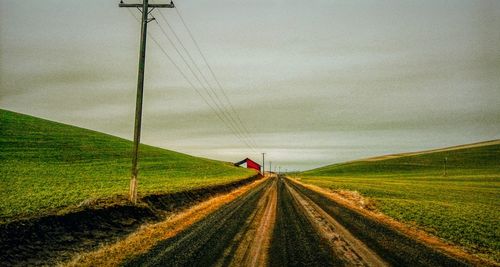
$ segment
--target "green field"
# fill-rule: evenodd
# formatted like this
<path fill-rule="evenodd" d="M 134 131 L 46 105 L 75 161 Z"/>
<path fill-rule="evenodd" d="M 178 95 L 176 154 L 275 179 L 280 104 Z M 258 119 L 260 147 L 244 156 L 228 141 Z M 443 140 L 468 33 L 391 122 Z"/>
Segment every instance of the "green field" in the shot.
<path fill-rule="evenodd" d="M 21 216 L 38 215 L 65 207 L 75 206 L 83 201 L 127 194 L 130 176 L 132 142 L 127 140 L 97 132 L 37 118 L 0 109 L 0 199 L 0 219 L 7 220 Z M 172 192 L 226 183 L 255 175 L 254 171 L 242 168 L 234 167 L 229 163 L 195 157 L 141 144 L 140 151 L 139 195 Z"/>
<path fill-rule="evenodd" d="M 342 189 L 357 191 L 373 200 L 378 210 L 396 219 L 419 227 L 452 243 L 460 245 L 477 254 L 500 261 L 500 140 L 482 143 L 474 147 L 457 147 L 453 149 L 370 159 L 331 165 L 298 174 L 304 182 L 335 190 Z M 444 175 L 444 161 L 447 157 L 447 176 Z"/>

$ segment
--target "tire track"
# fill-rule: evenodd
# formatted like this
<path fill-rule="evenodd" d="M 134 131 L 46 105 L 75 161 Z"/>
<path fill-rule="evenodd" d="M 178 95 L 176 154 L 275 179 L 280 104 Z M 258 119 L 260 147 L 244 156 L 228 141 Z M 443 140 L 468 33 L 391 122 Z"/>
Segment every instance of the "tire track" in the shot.
<path fill-rule="evenodd" d="M 270 251 L 269 262 L 271 266 L 344 266 L 344 262 L 340 259 L 334 256 L 328 243 L 314 230 L 305 214 L 300 210 L 286 186 L 284 180 L 280 178 L 277 184 L 278 196 L 278 201 L 277 218 L 272 240 Z"/>
<path fill-rule="evenodd" d="M 252 267 L 259 266 L 266 266 L 268 258 L 268 250 L 270 246 L 271 238 L 276 218 L 277 196 L 277 179 L 273 179 L 272 185 L 268 188 L 264 197 L 262 197 L 258 205 L 258 209 L 255 216 L 252 221 L 251 226 L 245 233 L 245 237 L 240 243 L 232 260 L 230 266 L 248 266 Z"/>
<path fill-rule="evenodd" d="M 344 262 L 347 266 L 389 266 L 380 257 L 352 235 L 347 229 L 340 224 L 306 196 L 299 193 L 288 184 L 285 182 L 287 190 L 289 191 L 298 207 L 307 217 L 311 225 L 323 239 L 329 243 L 333 254 Z"/>

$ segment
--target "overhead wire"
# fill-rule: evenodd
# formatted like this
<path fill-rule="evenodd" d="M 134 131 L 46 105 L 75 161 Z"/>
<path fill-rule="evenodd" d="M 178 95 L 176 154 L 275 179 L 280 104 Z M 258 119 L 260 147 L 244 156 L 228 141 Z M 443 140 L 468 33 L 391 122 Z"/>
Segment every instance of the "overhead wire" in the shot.
<path fill-rule="evenodd" d="M 195 45 L 198 51 L 206 65 L 209 70 L 209 71 L 216 82 L 219 88 L 226 100 L 229 104 L 231 109 L 236 116 L 239 122 L 247 133 L 248 133 L 249 137 L 254 144 L 255 144 L 255 142 L 252 138 L 248 130 L 242 120 L 239 114 L 234 107 L 228 97 L 224 89 L 216 75 L 205 56 L 201 49 L 192 32 L 181 14 L 179 7 L 176 7 L 175 10 L 180 19 L 182 23 L 186 29 L 191 39 Z"/>
<path fill-rule="evenodd" d="M 227 112 L 227 111 L 221 102 L 217 102 L 217 97 L 213 91 L 212 92 L 216 97 L 214 98 L 210 92 L 205 86 L 199 77 L 195 72 L 191 66 L 168 35 L 164 28 L 156 21 L 160 29 L 160 30 L 169 42 L 181 59 L 198 82 L 203 90 L 204 90 L 215 105 L 217 109 L 228 122 L 241 138 L 245 138 L 241 131 L 234 122 L 234 120 L 231 120 L 231 116 Z M 200 69 L 193 63 L 194 67 Z M 205 80 L 206 82 L 206 77 Z"/>
<path fill-rule="evenodd" d="M 216 108 L 215 109 L 206 98 L 198 89 L 192 82 L 184 72 L 172 58 L 168 54 L 157 39 L 148 31 L 148 35 L 153 42 L 158 46 L 160 50 L 167 58 L 191 87 L 191 88 L 195 90 L 196 92 L 210 108 L 212 110 L 219 120 L 221 120 L 226 127 L 239 139 L 249 148 L 255 152 L 255 149 L 244 139 L 239 136 L 234 130 L 226 121 L 226 120 L 222 118 Z M 135 16 L 131 10 L 127 9 L 132 16 L 139 22 L 141 22 L 141 20 Z"/>
<path fill-rule="evenodd" d="M 221 85 L 213 70 L 201 50 L 198 44 L 191 31 L 178 11 L 179 16 L 191 39 L 195 45 L 198 51 L 203 59 L 216 83 L 226 102 L 225 102 L 220 98 L 218 93 L 213 88 L 211 84 L 198 66 L 198 65 L 182 41 L 179 37 L 174 29 L 170 24 L 164 14 L 158 9 L 158 12 L 168 27 L 183 50 L 187 55 L 191 62 L 202 78 L 208 86 L 208 87 L 215 96 L 217 100 L 220 104 L 226 111 L 226 113 L 233 123 L 239 130 L 252 144 L 252 145 L 257 146 L 245 125 L 241 119 L 238 112 L 235 109 Z M 235 116 L 230 115 L 234 114 Z M 168 41 L 172 42 L 171 40 Z"/>

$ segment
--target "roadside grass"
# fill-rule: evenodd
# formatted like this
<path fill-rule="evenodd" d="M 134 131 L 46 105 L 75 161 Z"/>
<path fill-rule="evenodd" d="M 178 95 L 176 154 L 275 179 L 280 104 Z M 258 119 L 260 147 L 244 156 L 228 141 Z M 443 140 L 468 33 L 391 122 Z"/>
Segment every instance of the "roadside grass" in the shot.
<path fill-rule="evenodd" d="M 0 109 L 0 199 L 0 220 L 8 220 L 16 217 L 38 215 L 67 207 L 75 206 L 84 201 L 113 197 L 127 194 L 130 176 L 132 141 L 97 132 Z M 233 166 L 229 163 L 206 159 L 141 144 L 140 150 L 139 175 L 139 195 L 175 192 L 214 185 L 228 183 L 255 175 L 254 171 Z"/>
<path fill-rule="evenodd" d="M 375 201 L 377 209 L 389 216 L 427 231 L 449 242 L 461 246 L 478 255 L 500 262 L 500 142 L 496 140 L 476 147 L 427 153 L 373 161 L 364 160 L 332 165 L 300 173 L 301 181 L 333 190 L 348 190 L 357 191 Z M 448 157 L 447 175 L 444 176 L 444 157 Z"/>

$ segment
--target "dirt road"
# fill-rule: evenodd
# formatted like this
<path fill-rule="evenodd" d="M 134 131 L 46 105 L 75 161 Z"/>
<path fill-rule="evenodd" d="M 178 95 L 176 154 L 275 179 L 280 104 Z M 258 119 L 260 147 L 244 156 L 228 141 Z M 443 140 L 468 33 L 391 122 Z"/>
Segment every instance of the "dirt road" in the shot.
<path fill-rule="evenodd" d="M 331 200 L 316 192 L 283 178 L 271 178 L 174 237 L 161 242 L 148 252 L 125 263 L 130 266 L 316 266 L 463 266 L 467 264 L 444 254 L 408 237 L 373 219 L 366 217 Z"/>

